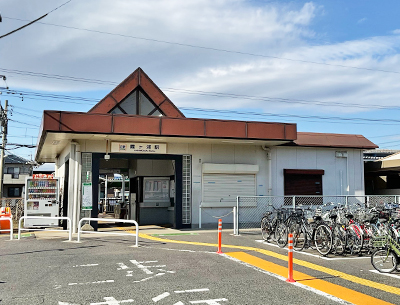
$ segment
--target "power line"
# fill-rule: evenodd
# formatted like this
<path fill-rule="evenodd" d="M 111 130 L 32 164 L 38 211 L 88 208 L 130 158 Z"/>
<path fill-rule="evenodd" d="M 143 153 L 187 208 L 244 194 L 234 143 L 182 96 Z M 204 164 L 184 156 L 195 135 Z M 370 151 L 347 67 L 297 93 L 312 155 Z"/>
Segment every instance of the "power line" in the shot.
<path fill-rule="evenodd" d="M 288 118 L 295 118 L 306 119 L 338 121 L 359 121 L 357 122 L 352 122 L 352 124 L 369 124 L 372 122 L 380 122 L 384 125 L 396 125 L 400 123 L 400 120 L 386 119 L 376 119 L 353 117 L 347 118 L 331 116 L 314 116 L 306 115 L 286 114 L 264 113 L 239 111 L 229 110 L 209 109 L 186 107 L 180 107 L 181 110 L 200 112 L 231 114 L 245 115 L 258 116 L 283 117 Z M 24 115 L 26 114 L 19 112 L 15 112 Z M 18 122 L 22 124 L 26 124 L 28 123 Z M 37 117 L 35 118 L 41 119 L 41 117 Z M 37 126 L 30 124 L 28 125 Z M 64 103 L 69 103 L 68 101 Z"/>
<path fill-rule="evenodd" d="M 191 90 L 187 89 L 168 88 L 164 88 L 161 90 L 166 91 L 196 95 L 211 96 L 221 98 L 229 98 L 251 100 L 272 102 L 292 104 L 315 105 L 329 107 L 333 107 L 337 106 L 353 108 L 376 109 L 383 109 L 400 110 L 400 106 L 381 105 L 371 104 L 367 105 L 352 103 L 347 103 L 335 102 L 335 104 L 328 102 L 304 100 L 302 99 L 292 99 L 277 97 L 256 96 L 235 94 L 233 93 L 227 93 L 204 91 Z M 6 90 L 4 94 L 19 95 L 23 97 L 35 98 L 29 96 L 59 99 L 65 99 L 75 104 L 88 104 L 86 103 L 74 102 L 77 101 L 83 101 L 95 104 L 100 100 L 98 99 L 90 98 L 66 95 L 61 95 L 42 93 L 32 91 L 12 90 Z M 61 103 L 69 103 L 64 101 L 57 101 Z"/>
<path fill-rule="evenodd" d="M 27 115 L 28 114 L 20 112 L 14 111 L 12 112 L 14 113 L 23 115 Z M 29 114 L 29 117 L 34 118 L 43 119 L 41 117 L 35 116 Z"/>
<path fill-rule="evenodd" d="M 27 20 L 25 21 L 30 21 L 29 23 L 22 26 L 8 33 L 1 36 L 0 35 L 0 39 L 10 35 L 34 23 L 39 21 L 40 20 L 44 18 L 51 13 L 63 6 L 72 1 L 73 0 L 70 0 L 52 10 L 49 12 L 34 20 L 33 21 Z"/>
<path fill-rule="evenodd" d="M 27 125 L 37 127 L 39 127 L 39 125 L 29 124 L 31 123 L 21 122 L 13 119 L 9 119 L 9 121 L 12 121 L 16 123 Z"/>
<path fill-rule="evenodd" d="M 360 122 L 364 121 L 369 124 L 373 122 L 392 123 L 399 124 L 400 120 L 388 119 L 380 119 L 360 118 L 354 117 L 350 118 L 323 116 L 302 115 L 288 114 L 262 113 L 251 112 L 237 111 L 229 110 L 207 109 L 198 108 L 180 107 L 181 110 L 192 110 L 201 112 L 224 113 L 233 114 L 231 113 L 242 115 L 246 115 L 248 114 L 256 116 L 266 116 L 287 117 L 304 118 L 308 119 L 308 118 L 324 120 L 329 120 L 352 121 L 360 121 Z"/>
<path fill-rule="evenodd" d="M 293 104 L 305 104 L 307 105 L 312 104 L 322 106 L 327 106 L 331 107 L 336 106 L 356 108 L 364 108 L 393 109 L 400 110 L 399 106 L 372 105 L 367 105 L 351 103 L 347 103 L 335 102 L 335 104 L 330 103 L 326 102 L 305 100 L 299 99 L 290 99 L 286 98 L 274 97 L 244 95 L 228 93 L 213 92 L 205 91 L 201 91 L 182 89 L 168 88 L 164 88 L 163 91 L 169 91 L 190 94 L 202 95 L 218 97 L 226 97 L 238 99 L 258 100 L 261 101 L 277 102 Z"/>
<path fill-rule="evenodd" d="M 400 72 L 395 71 L 367 68 L 350 66 L 317 62 L 298 59 L 287 58 L 276 56 L 246 52 L 203 46 L 198 45 L 175 42 L 165 40 L 155 39 L 130 35 L 109 32 L 69 26 L 42 22 L 37 22 L 40 24 L 47 25 L 88 32 L 107 35 L 116 36 L 133 39 L 165 44 L 206 50 L 227 53 L 256 57 L 269 58 L 289 61 L 328 66 L 344 68 L 362 70 L 377 72 L 390 73 L 400 74 Z M 6 17 L 2 18 L 6 19 L 22 21 L 27 21 L 27 20 L 18 18 Z"/>

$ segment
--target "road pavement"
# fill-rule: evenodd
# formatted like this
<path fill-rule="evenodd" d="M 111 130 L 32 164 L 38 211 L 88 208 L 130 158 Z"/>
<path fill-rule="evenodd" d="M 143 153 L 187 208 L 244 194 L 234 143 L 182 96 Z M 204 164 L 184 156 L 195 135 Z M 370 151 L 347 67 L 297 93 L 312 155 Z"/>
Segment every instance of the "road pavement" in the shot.
<path fill-rule="evenodd" d="M 322 258 L 310 251 L 306 254 L 295 253 L 295 269 L 298 282 L 293 285 L 284 281 L 287 270 L 286 250 L 261 242 L 258 234 L 231 235 L 231 231 L 223 230 L 223 254 L 216 254 L 217 232 L 213 230 L 203 231 L 182 231 L 159 228 L 142 228 L 138 247 L 134 247 L 134 236 L 83 235 L 81 243 L 67 242 L 67 233 L 36 232 L 31 236 L 11 241 L 3 233 L 0 237 L 0 305 L 24 304 L 28 305 L 45 304 L 67 305 L 134 304 L 180 305 L 190 304 L 348 304 L 337 291 L 322 291 L 329 285 L 346 289 L 343 293 L 354 296 L 352 303 L 365 304 L 372 297 L 383 303 L 399 304 L 399 273 L 390 276 L 374 273 L 368 257 Z"/>

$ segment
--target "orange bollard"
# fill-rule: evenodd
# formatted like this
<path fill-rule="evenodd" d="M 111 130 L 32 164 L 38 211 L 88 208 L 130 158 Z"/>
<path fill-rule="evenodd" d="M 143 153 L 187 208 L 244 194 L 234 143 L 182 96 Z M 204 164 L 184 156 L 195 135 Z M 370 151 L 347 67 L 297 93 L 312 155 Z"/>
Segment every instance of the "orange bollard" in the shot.
<path fill-rule="evenodd" d="M 287 278 L 286 282 L 292 282 L 290 283 L 296 282 L 293 277 L 293 235 L 291 232 L 288 236 L 288 280 Z"/>
<path fill-rule="evenodd" d="M 222 219 L 219 219 L 218 222 L 218 250 L 217 252 L 218 254 L 222 254 L 223 253 L 221 249 L 222 233 Z"/>

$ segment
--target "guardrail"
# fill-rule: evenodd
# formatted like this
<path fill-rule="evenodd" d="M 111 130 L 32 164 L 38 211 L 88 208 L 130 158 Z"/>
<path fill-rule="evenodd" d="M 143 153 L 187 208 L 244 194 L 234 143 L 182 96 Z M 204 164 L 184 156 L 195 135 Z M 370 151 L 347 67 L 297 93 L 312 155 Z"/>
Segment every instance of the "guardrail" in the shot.
<path fill-rule="evenodd" d="M 10 229 L 1 229 L 0 232 L 4 232 L 9 231 L 10 233 L 10 240 L 14 239 L 13 238 L 13 224 L 12 217 L 1 217 L 1 220 L 9 220 L 10 222 Z"/>
<path fill-rule="evenodd" d="M 116 219 L 96 218 L 83 218 L 79 221 L 78 228 L 78 235 L 77 242 L 80 242 L 80 237 L 81 233 L 89 233 L 100 234 L 119 235 L 135 235 L 136 237 L 135 247 L 138 247 L 139 226 L 137 222 L 133 220 Z M 131 223 L 135 225 L 135 234 L 130 233 L 110 232 L 100 231 L 102 232 L 96 231 L 82 231 L 81 229 L 83 220 L 84 221 L 93 221 L 112 222 Z"/>
<path fill-rule="evenodd" d="M 43 229 L 33 228 L 21 228 L 21 226 L 22 220 L 27 219 L 50 219 L 63 220 L 67 220 L 69 223 L 69 231 L 68 229 L 69 235 L 69 241 L 72 241 L 72 230 L 71 219 L 68 217 L 52 217 L 34 216 L 24 216 L 19 219 L 18 233 L 18 240 L 20 240 L 22 230 L 27 231 L 62 231 L 60 230 Z"/>

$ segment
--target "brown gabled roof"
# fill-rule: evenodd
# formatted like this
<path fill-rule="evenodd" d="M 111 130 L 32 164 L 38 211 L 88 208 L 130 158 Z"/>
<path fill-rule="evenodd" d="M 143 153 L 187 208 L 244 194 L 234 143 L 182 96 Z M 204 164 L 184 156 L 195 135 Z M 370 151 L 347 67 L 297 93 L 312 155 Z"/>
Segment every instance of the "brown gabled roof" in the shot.
<path fill-rule="evenodd" d="M 186 117 L 183 114 L 168 98 L 158 87 L 146 74 L 143 70 L 139 67 L 113 90 L 91 109 L 87 113 L 105 114 L 109 113 L 116 105 L 122 101 L 133 91 L 140 86 L 151 99 L 161 110 L 167 117 L 182 118 Z"/>
<path fill-rule="evenodd" d="M 323 147 L 346 148 L 356 148 L 367 149 L 378 148 L 378 146 L 361 135 L 347 134 L 318 133 L 304 132 L 297 132 L 297 138 L 293 143 L 298 146 L 313 147 Z"/>

